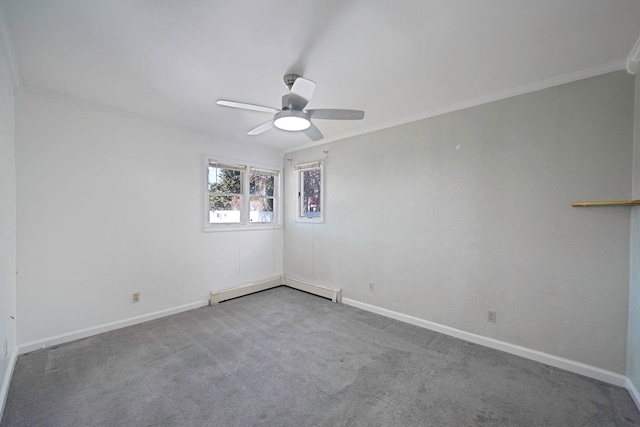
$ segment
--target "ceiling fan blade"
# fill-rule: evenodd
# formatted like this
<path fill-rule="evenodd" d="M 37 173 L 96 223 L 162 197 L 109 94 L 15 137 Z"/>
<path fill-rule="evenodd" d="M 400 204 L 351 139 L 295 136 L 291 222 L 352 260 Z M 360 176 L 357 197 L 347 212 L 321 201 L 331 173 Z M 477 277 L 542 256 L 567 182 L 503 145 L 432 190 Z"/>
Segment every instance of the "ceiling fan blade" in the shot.
<path fill-rule="evenodd" d="M 315 91 L 316 87 L 316 83 L 310 80 L 298 77 L 292 85 L 288 100 L 288 103 L 291 108 L 302 110 L 306 106 L 311 99 Z"/>
<path fill-rule="evenodd" d="M 310 127 L 302 131 L 305 135 L 306 135 L 313 141 L 317 141 L 322 139 L 323 135 L 319 129 L 312 123 L 311 123 Z"/>
<path fill-rule="evenodd" d="M 312 119 L 321 119 L 344 120 L 363 120 L 365 112 L 361 110 L 337 109 L 311 109 L 307 111 Z"/>
<path fill-rule="evenodd" d="M 224 106 L 236 108 L 256 111 L 270 113 L 274 114 L 280 111 L 279 109 L 257 105 L 237 102 L 224 100 L 217 100 L 216 104 Z"/>
<path fill-rule="evenodd" d="M 273 120 L 269 120 L 271 121 L 266 122 L 247 132 L 248 135 L 257 135 L 262 133 L 272 128 L 273 128 Z"/>

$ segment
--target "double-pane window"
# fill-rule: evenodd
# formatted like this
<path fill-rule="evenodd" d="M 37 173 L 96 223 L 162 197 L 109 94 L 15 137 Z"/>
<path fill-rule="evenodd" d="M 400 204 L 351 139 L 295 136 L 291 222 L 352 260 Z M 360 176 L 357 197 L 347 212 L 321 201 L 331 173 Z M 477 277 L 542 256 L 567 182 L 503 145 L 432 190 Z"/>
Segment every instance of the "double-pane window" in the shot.
<path fill-rule="evenodd" d="M 217 224 L 225 225 L 234 224 L 242 226 L 249 224 L 273 224 L 278 222 L 280 171 L 230 163 L 209 159 L 207 165 L 207 227 L 214 229 Z"/>

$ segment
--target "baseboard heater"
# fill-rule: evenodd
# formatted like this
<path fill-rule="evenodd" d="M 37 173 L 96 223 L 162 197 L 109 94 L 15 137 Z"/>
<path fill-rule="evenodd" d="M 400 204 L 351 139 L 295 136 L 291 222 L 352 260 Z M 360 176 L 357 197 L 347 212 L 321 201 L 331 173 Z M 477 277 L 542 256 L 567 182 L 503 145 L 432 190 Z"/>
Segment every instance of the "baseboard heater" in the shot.
<path fill-rule="evenodd" d="M 230 287 L 211 292 L 209 304 L 214 305 L 226 300 L 232 299 L 284 285 L 296 289 L 330 299 L 334 302 L 341 303 L 342 299 L 342 289 L 317 284 L 303 280 L 284 276 L 279 276 L 273 278 L 254 283 L 247 284 Z"/>
<path fill-rule="evenodd" d="M 331 299 L 333 302 L 340 303 L 342 302 L 342 289 L 317 284 L 300 279 L 284 276 L 284 285 L 296 289 L 310 293 L 323 297 Z"/>

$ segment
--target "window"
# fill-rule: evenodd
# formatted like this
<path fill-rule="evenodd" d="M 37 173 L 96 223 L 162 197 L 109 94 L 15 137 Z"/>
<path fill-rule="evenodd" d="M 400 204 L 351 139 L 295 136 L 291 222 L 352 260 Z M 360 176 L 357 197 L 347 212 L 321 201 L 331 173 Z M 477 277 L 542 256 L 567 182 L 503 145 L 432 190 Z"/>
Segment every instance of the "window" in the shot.
<path fill-rule="evenodd" d="M 204 227 L 208 230 L 222 230 L 258 228 L 267 225 L 271 228 L 280 222 L 278 215 L 280 208 L 279 190 L 280 184 L 280 171 L 256 166 L 240 165 L 229 162 L 207 159 L 206 223 Z"/>
<path fill-rule="evenodd" d="M 246 167 L 242 166 L 235 166 L 218 163 L 213 161 L 209 161 L 208 170 L 209 223 L 213 224 L 224 223 L 240 223 L 242 220 L 242 186 L 244 174 Z"/>
<path fill-rule="evenodd" d="M 276 180 L 278 172 L 274 171 L 270 171 L 251 168 L 249 181 L 250 185 L 250 222 L 256 222 L 269 223 L 274 222 L 274 210 L 276 198 L 275 195 Z"/>
<path fill-rule="evenodd" d="M 297 174 L 298 188 L 297 221 L 302 222 L 315 222 L 322 223 L 323 221 L 323 181 L 323 166 L 321 162 L 313 162 L 315 163 L 304 164 L 293 166 Z"/>

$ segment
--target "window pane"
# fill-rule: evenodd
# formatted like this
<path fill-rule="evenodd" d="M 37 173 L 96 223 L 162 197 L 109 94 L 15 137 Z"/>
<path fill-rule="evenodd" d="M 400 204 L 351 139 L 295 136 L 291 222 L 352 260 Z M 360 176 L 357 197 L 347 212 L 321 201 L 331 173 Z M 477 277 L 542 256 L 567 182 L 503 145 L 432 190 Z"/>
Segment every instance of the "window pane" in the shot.
<path fill-rule="evenodd" d="M 274 199 L 265 197 L 250 197 L 250 222 L 274 222 Z"/>
<path fill-rule="evenodd" d="M 271 174 L 254 170 L 252 170 L 250 176 L 250 195 L 256 195 L 273 197 L 274 193 L 275 181 L 275 176 Z"/>
<path fill-rule="evenodd" d="M 233 223 L 240 222 L 241 218 L 240 208 L 241 204 L 241 198 L 238 196 L 227 196 L 209 195 L 209 223 Z"/>
<path fill-rule="evenodd" d="M 221 166 L 220 165 L 210 164 L 208 168 L 208 175 L 209 191 L 225 193 L 241 193 L 242 172 L 240 170 L 228 169 Z"/>
<path fill-rule="evenodd" d="M 321 212 L 321 169 L 313 169 L 301 171 L 302 187 L 303 190 L 301 196 L 302 209 L 301 210 L 303 215 L 309 217 L 319 217 Z"/>

